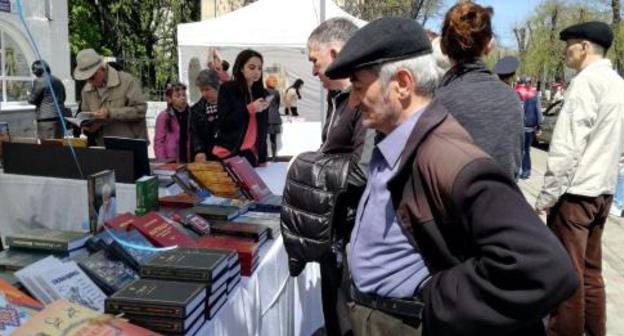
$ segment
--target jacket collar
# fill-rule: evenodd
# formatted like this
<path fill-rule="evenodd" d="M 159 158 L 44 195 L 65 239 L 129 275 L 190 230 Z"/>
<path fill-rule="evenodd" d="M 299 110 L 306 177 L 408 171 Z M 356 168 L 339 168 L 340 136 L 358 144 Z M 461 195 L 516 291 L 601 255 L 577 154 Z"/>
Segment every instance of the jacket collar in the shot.
<path fill-rule="evenodd" d="M 421 115 L 408 138 L 407 142 L 402 154 L 403 160 L 401 160 L 399 167 L 397 170 L 397 175 L 401 173 L 407 167 L 411 166 L 417 150 L 423 141 L 434 128 L 435 128 L 447 118 L 448 114 L 447 110 L 435 99 L 433 99 Z"/>
<path fill-rule="evenodd" d="M 107 66 L 107 78 L 106 85 L 107 89 L 117 86 L 121 83 L 120 82 L 119 72 L 112 67 L 108 65 Z M 94 91 L 95 89 L 88 81 L 85 85 L 85 91 Z"/>
<path fill-rule="evenodd" d="M 439 87 L 443 87 L 448 85 L 455 80 L 468 74 L 475 73 L 479 73 L 491 75 L 491 71 L 487 68 L 484 62 L 480 60 L 475 60 L 469 62 L 459 63 L 453 66 L 443 77 L 440 83 Z"/>

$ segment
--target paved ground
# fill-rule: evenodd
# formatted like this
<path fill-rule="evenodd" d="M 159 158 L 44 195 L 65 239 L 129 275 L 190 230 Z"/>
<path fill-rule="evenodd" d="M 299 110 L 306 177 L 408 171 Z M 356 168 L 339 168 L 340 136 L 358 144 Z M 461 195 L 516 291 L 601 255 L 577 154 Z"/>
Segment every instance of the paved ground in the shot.
<path fill-rule="evenodd" d="M 607 294 L 607 334 L 615 336 L 624 336 L 624 218 L 610 216 L 603 237 L 603 274 L 605 279 Z M 531 178 L 520 182 L 519 184 L 529 203 L 534 204 L 536 196 L 542 186 L 547 154 L 544 150 L 533 148 L 532 155 L 533 170 Z"/>

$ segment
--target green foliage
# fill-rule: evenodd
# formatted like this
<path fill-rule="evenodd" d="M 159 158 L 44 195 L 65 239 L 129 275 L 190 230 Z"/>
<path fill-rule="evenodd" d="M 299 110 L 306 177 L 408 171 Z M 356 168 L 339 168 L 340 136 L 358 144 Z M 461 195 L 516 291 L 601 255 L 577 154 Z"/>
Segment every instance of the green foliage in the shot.
<path fill-rule="evenodd" d="M 161 91 L 167 81 L 177 80 L 177 51 L 176 26 L 180 23 L 196 21 L 200 19 L 200 0 L 69 0 L 69 29 L 72 61 L 79 50 L 86 48 L 93 48 L 103 54 L 116 57 L 123 65 L 125 70 L 140 78 L 145 90 L 154 95 Z"/>
<path fill-rule="evenodd" d="M 446 0 L 387 0 L 383 1 L 373 0 L 346 0 L 342 2 L 344 10 L 357 17 L 364 20 L 369 21 L 385 16 L 400 16 L 414 18 L 423 25 L 429 20 L 439 15 L 441 9 Z"/>

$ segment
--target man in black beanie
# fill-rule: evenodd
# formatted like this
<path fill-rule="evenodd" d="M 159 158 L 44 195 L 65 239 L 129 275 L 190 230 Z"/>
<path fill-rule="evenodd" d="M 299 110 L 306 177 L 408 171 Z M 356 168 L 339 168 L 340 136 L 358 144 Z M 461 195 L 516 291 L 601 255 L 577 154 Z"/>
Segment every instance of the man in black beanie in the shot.
<path fill-rule="evenodd" d="M 602 269 L 601 237 L 606 223 L 616 186 L 619 159 L 624 149 L 624 81 L 613 69 L 611 63 L 605 56 L 613 40 L 613 34 L 608 24 L 593 21 L 570 26 L 560 33 L 560 39 L 566 42 L 565 55 L 565 64 L 578 72 L 568 87 L 564 104 L 559 114 L 550 145 L 544 183 L 535 205 L 537 212 L 547 212 L 547 224 L 561 241 L 569 254 L 580 282 L 579 289 L 551 313 L 548 327 L 550 335 L 606 335 L 606 299 Z"/>
<path fill-rule="evenodd" d="M 544 335 L 544 327 L 541 320 L 551 309 L 574 291 L 577 283 L 571 263 L 560 243 L 535 214 L 511 179 L 494 160 L 473 144 L 469 135 L 441 104 L 431 98 L 439 78 L 429 41 L 423 27 L 408 18 L 387 17 L 371 22 L 354 34 L 325 73 L 330 79 L 350 77 L 352 88 L 349 104 L 361 110 L 364 125 L 381 133 L 369 163 L 369 178 L 358 207 L 347 256 L 352 277 L 350 314 L 355 335 L 510 335 Z"/>

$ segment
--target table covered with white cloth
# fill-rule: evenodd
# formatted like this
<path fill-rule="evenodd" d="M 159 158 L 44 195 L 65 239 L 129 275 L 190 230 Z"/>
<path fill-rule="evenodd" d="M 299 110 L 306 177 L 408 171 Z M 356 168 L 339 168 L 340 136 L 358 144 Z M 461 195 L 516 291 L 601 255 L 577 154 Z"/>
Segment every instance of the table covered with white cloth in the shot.
<path fill-rule="evenodd" d="M 296 278 L 290 277 L 288 271 L 287 256 L 281 236 L 274 240 L 270 240 L 262 250 L 263 255 L 259 266 L 251 277 L 244 277 L 240 285 L 230 296 L 227 303 L 215 317 L 203 326 L 199 335 L 310 335 L 323 324 L 320 289 L 320 273 L 318 264 L 309 264 L 301 275 Z M 8 174 L 0 173 L 0 235 L 4 236 L 31 227 L 44 227 L 61 230 L 79 230 L 88 228 L 87 181 Z M 283 189 L 286 167 L 284 163 L 270 165 L 256 170 L 274 193 L 280 194 Z M 133 211 L 136 206 L 135 186 L 131 184 L 118 184 L 116 186 L 117 209 L 119 213 Z"/>

